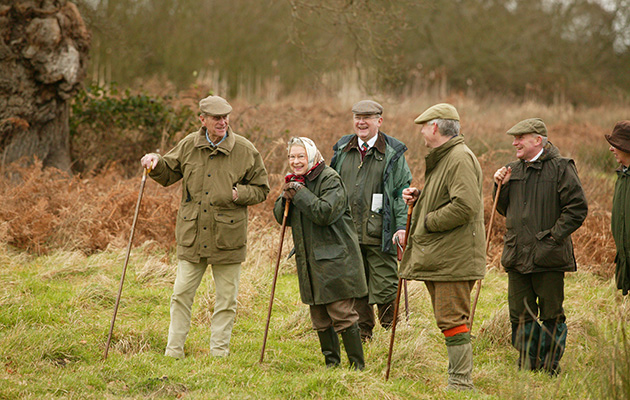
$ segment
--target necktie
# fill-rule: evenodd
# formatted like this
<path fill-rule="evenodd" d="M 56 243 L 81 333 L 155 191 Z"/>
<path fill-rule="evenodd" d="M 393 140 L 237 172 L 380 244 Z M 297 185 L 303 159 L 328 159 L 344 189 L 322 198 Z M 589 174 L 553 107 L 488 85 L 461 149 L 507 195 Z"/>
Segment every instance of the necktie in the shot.
<path fill-rule="evenodd" d="M 360 151 L 361 155 L 361 159 L 363 160 L 369 147 L 367 143 L 364 142 L 361 146 Z"/>

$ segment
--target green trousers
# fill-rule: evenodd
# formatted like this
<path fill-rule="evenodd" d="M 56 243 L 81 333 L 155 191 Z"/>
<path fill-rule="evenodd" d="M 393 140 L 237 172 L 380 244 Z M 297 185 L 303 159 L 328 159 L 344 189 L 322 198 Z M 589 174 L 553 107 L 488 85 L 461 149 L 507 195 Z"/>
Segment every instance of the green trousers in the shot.
<path fill-rule="evenodd" d="M 206 258 L 197 263 L 193 263 L 183 260 L 179 260 L 177 274 L 171 299 L 170 313 L 171 317 L 168 339 L 165 355 L 178 358 L 184 358 L 184 344 L 188 333 L 190 329 L 193 299 L 208 266 Z M 229 345 L 237 307 L 238 284 L 240 273 L 240 263 L 233 264 L 216 264 L 211 267 L 215 285 L 215 303 L 214 310 L 211 320 L 211 326 L 210 349 L 213 356 L 227 356 L 229 352 Z"/>

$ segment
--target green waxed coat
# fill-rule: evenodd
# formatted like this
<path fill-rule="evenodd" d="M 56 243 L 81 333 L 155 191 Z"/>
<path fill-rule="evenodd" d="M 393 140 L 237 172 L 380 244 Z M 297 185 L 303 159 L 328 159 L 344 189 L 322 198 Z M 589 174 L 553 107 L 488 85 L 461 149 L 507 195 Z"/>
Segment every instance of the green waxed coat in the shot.
<path fill-rule="evenodd" d="M 409 239 L 401 264 L 399 275 L 404 279 L 434 281 L 461 281 L 482 279 L 485 274 L 485 235 L 482 190 L 482 172 L 478 160 L 470 149 L 464 144 L 464 139 L 461 135 L 453 138 L 439 147 L 431 150 L 426 157 L 425 185 L 414 207 Z"/>
<path fill-rule="evenodd" d="M 297 192 L 291 203 L 286 225 L 291 227 L 296 253 L 296 261 L 300 292 L 302 302 L 309 305 L 328 304 L 338 300 L 363 297 L 367 295 L 367 287 L 357 235 L 351 217 L 345 188 L 338 174 L 331 168 L 322 164 L 307 176 L 305 186 Z M 274 215 L 278 223 L 282 222 L 285 200 L 280 196 L 275 202 Z"/>
<path fill-rule="evenodd" d="M 576 271 L 576 266 L 572 241 L 570 235 L 581 226 L 587 215 L 587 201 L 573 161 L 568 158 L 561 157 L 557 148 L 548 142 L 538 161 L 527 163 L 519 160 L 508 164 L 512 169 L 510 180 L 502 187 L 497 204 L 497 212 L 506 217 L 506 231 L 501 262 L 506 271 L 515 271 L 523 274 L 535 272 L 556 271 Z"/>
<path fill-rule="evenodd" d="M 611 222 L 612 233 L 615 241 L 617 251 L 615 259 L 616 265 L 616 278 L 617 288 L 622 290 L 624 296 L 630 291 L 630 191 L 630 175 L 629 171 L 623 172 L 621 169 L 617 171 L 618 177 L 615 186 Z"/>
<path fill-rule="evenodd" d="M 404 155 L 408 147 L 402 142 L 379 131 L 378 135 L 385 143 L 384 165 L 382 177 L 378 177 L 382 185 L 383 202 L 381 214 L 377 220 L 381 219 L 380 226 L 381 231 L 375 237 L 380 237 L 381 251 L 395 255 L 396 250 L 392 242 L 393 235 L 396 231 L 406 228 L 407 212 L 407 207 L 402 197 L 402 190 L 408 187 L 412 179 L 412 175 Z M 331 166 L 343 176 L 342 169 L 347 168 L 345 164 L 348 155 L 347 148 L 352 142 L 356 142 L 356 133 L 342 137 L 333 147 L 334 155 L 331 161 Z M 377 217 L 370 210 L 370 204 L 366 204 L 364 219 L 360 224 L 365 227 L 364 232 L 369 232 L 370 218 Z M 367 186 L 375 186 L 367 182 Z"/>
<path fill-rule="evenodd" d="M 182 179 L 182 196 L 176 224 L 176 235 L 178 258 L 192 262 L 198 262 L 200 258 L 207 258 L 210 264 L 242 263 L 246 257 L 247 225 L 247 207 L 264 201 L 269 191 L 267 174 L 260 155 L 251 142 L 229 129 L 227 138 L 214 149 L 206 139 L 205 127 L 198 131 L 190 134 L 183 139 L 167 154 L 159 157 L 159 162 L 149 176 L 162 185 L 168 186 Z M 232 187 L 237 187 L 238 195 L 237 201 L 232 200 Z"/>

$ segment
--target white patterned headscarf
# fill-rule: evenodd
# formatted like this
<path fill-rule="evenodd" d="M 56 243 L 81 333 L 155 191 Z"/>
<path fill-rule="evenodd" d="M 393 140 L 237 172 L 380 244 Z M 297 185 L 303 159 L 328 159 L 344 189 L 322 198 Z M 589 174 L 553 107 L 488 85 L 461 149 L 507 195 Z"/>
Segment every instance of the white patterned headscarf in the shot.
<path fill-rule="evenodd" d="M 309 171 L 316 165 L 325 160 L 317 148 L 315 144 L 311 139 L 304 137 L 294 137 L 289 140 L 288 145 L 287 151 L 290 152 L 291 148 L 296 145 L 305 148 L 307 154 L 308 160 L 307 171 Z"/>

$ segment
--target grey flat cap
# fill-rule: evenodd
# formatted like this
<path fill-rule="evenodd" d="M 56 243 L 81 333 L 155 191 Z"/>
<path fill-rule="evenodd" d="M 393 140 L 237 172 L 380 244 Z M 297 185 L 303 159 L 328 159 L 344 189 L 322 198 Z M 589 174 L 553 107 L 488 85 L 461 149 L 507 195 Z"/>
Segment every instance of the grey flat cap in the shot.
<path fill-rule="evenodd" d="M 370 100 L 362 100 L 353 105 L 352 110 L 353 114 L 362 115 L 371 115 L 376 114 L 381 115 L 383 112 L 383 107 L 378 103 L 374 101 Z"/>

